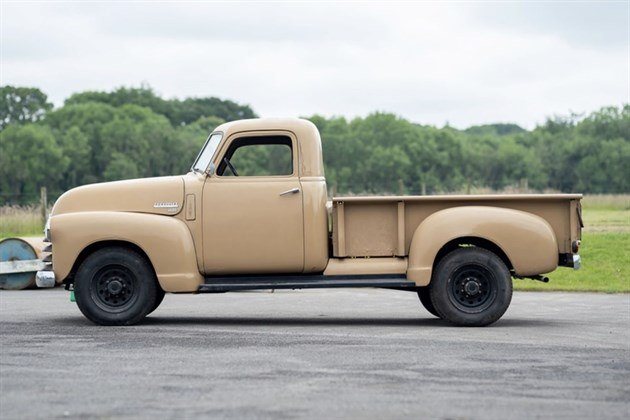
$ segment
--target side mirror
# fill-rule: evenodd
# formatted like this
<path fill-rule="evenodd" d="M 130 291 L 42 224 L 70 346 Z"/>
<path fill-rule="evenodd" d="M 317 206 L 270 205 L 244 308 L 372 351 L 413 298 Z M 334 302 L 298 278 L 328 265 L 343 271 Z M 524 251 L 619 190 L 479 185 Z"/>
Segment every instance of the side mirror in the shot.
<path fill-rule="evenodd" d="M 206 172 L 208 176 L 213 176 L 215 173 L 216 169 L 216 165 L 212 162 L 211 162 Z"/>

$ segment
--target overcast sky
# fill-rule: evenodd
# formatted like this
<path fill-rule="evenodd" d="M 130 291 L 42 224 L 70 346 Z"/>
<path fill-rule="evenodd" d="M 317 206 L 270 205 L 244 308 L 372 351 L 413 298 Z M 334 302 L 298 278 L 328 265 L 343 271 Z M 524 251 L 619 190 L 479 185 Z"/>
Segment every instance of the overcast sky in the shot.
<path fill-rule="evenodd" d="M 604 105 L 619 105 L 630 101 L 630 7 L 628 2 L 452 2 L 270 3 L 146 2 L 1 2 L 1 84 L 38 86 L 59 106 L 72 92 L 148 84 L 164 97 L 217 96 L 248 104 L 261 116 L 340 115 L 351 117 L 377 111 L 393 112 L 418 123 L 461 127 L 490 122 L 514 122 L 530 128 L 552 115 L 592 111 Z"/>

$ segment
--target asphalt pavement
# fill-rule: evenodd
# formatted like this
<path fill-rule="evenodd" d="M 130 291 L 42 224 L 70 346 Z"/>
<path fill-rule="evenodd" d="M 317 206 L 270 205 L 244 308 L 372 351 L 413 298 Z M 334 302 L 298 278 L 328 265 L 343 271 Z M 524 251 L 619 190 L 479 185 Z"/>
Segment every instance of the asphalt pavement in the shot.
<path fill-rule="evenodd" d="M 161 307 L 140 325 L 131 327 L 99 327 L 84 319 L 64 290 L 0 291 L 0 419 L 36 418 L 392 418 L 495 419 L 518 418 L 630 418 L 630 294 L 516 293 L 507 314 L 493 326 L 482 328 L 454 328 L 428 314 L 411 292 L 363 289 L 287 291 L 209 295 L 167 295 Z"/>

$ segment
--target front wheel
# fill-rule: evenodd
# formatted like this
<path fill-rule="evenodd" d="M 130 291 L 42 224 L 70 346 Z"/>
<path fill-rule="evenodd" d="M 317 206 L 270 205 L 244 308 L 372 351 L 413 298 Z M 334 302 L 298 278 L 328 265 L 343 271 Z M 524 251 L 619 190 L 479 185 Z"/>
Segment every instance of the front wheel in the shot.
<path fill-rule="evenodd" d="M 163 300 L 165 296 L 165 292 L 160 288 L 162 287 L 158 287 L 156 291 L 156 297 L 153 305 L 152 308 L 147 314 L 148 315 L 152 313 L 159 307 Z"/>
<path fill-rule="evenodd" d="M 435 309 L 431 300 L 430 291 L 430 287 L 420 287 L 417 293 L 420 301 L 426 310 L 431 314 L 437 317 L 441 317 L 440 316 Z"/>
<path fill-rule="evenodd" d="M 430 294 L 433 305 L 440 317 L 458 326 L 484 326 L 496 322 L 505 313 L 511 301 L 512 293 L 512 282 L 510 273 L 504 262 L 494 253 L 478 247 L 466 247 L 457 249 L 444 257 L 440 262 L 437 267 L 430 285 Z"/>
<path fill-rule="evenodd" d="M 86 258 L 80 266 L 75 276 L 74 291 L 77 304 L 82 313 L 92 322 L 102 325 L 131 325 L 140 321 L 152 310 L 156 307 L 158 287 L 154 274 L 149 262 L 135 251 L 121 247 L 111 247 L 98 250 Z"/>

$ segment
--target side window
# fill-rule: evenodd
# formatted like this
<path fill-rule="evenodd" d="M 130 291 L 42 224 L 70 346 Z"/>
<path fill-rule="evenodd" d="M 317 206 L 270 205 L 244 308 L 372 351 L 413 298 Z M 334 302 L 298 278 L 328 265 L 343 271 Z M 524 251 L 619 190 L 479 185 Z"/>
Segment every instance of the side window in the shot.
<path fill-rule="evenodd" d="M 291 138 L 284 136 L 266 136 L 262 137 L 242 137 L 232 142 L 229 148 L 218 165 L 217 174 L 220 176 L 285 176 L 293 174 L 293 152 Z"/>

